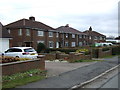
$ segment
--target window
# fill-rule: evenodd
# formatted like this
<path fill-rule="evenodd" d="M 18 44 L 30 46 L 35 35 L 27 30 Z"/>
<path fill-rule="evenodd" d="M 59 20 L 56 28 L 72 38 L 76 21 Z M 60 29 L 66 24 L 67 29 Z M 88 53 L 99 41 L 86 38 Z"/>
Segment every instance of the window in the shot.
<path fill-rule="evenodd" d="M 53 41 L 49 41 L 49 48 L 53 48 L 53 44 L 54 45 Z"/>
<path fill-rule="evenodd" d="M 23 52 L 21 51 L 23 50 L 14 48 L 12 49 L 7 50 L 7 52 Z"/>
<path fill-rule="evenodd" d="M 18 35 L 21 36 L 22 34 L 22 29 L 19 29 L 18 31 Z"/>
<path fill-rule="evenodd" d="M 82 46 L 82 42 L 79 42 L 79 46 Z"/>
<path fill-rule="evenodd" d="M 75 38 L 75 34 L 72 34 L 72 38 Z"/>
<path fill-rule="evenodd" d="M 44 32 L 42 31 L 38 31 L 38 36 L 44 36 Z"/>
<path fill-rule="evenodd" d="M 79 35 L 79 38 L 82 38 L 82 35 Z"/>
<path fill-rule="evenodd" d="M 89 38 L 90 39 L 92 39 L 90 35 Z"/>
<path fill-rule="evenodd" d="M 37 41 L 37 43 L 43 43 L 44 45 L 44 41 Z"/>
<path fill-rule="evenodd" d="M 49 32 L 49 37 L 53 37 L 53 32 Z"/>
<path fill-rule="evenodd" d="M 26 29 L 26 36 L 30 36 L 30 30 L 28 29 Z"/>
<path fill-rule="evenodd" d="M 75 47 L 75 44 L 77 43 L 73 42 L 72 43 L 72 47 Z"/>
<path fill-rule="evenodd" d="M 57 37 L 59 37 L 59 33 L 57 31 L 56 36 Z"/>
<path fill-rule="evenodd" d="M 66 38 L 68 38 L 68 34 L 66 34 Z"/>
<path fill-rule="evenodd" d="M 10 34 L 10 29 L 8 29 L 8 33 Z"/>
<path fill-rule="evenodd" d="M 65 42 L 65 47 L 68 47 L 68 42 Z"/>

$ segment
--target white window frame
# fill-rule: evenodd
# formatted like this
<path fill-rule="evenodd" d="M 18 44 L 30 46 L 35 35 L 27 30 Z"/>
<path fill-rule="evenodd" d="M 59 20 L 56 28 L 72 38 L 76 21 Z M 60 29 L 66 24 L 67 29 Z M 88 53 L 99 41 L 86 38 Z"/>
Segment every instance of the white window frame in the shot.
<path fill-rule="evenodd" d="M 82 38 L 82 35 L 79 35 L 79 38 Z"/>
<path fill-rule="evenodd" d="M 46 42 L 41 40 L 36 42 L 39 43 L 37 44 L 42 43 L 44 44 Z"/>
<path fill-rule="evenodd" d="M 59 37 L 59 33 L 57 31 L 56 36 L 57 37 Z"/>
<path fill-rule="evenodd" d="M 53 41 L 49 41 L 49 48 L 53 48 L 54 46 L 54 42 Z"/>
<path fill-rule="evenodd" d="M 11 30 L 9 28 L 8 31 L 9 35 L 11 32 Z"/>
<path fill-rule="evenodd" d="M 72 34 L 72 38 L 75 38 L 75 34 Z"/>
<path fill-rule="evenodd" d="M 38 31 L 37 34 L 38 32 L 38 36 L 44 36 L 44 31 Z"/>
<path fill-rule="evenodd" d="M 21 36 L 22 36 L 22 29 L 19 29 L 18 31 L 18 35 Z"/>
<path fill-rule="evenodd" d="M 26 36 L 30 36 L 30 29 L 26 29 Z"/>
<path fill-rule="evenodd" d="M 53 37 L 53 32 L 49 32 L 49 37 Z"/>
<path fill-rule="evenodd" d="M 75 47 L 76 46 L 76 42 L 71 42 L 71 47 Z"/>
<path fill-rule="evenodd" d="M 68 38 L 68 33 L 66 33 L 66 38 Z"/>
<path fill-rule="evenodd" d="M 69 43 L 68 45 L 68 42 L 65 42 L 65 47 L 68 47 Z"/>
<path fill-rule="evenodd" d="M 79 42 L 79 46 L 83 46 L 83 42 Z"/>

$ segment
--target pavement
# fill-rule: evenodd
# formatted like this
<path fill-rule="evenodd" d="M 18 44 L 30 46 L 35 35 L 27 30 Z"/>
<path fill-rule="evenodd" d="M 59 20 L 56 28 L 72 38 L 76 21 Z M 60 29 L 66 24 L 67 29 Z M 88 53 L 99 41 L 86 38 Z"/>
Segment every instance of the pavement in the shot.
<path fill-rule="evenodd" d="M 118 56 L 116 56 L 112 58 L 103 59 L 106 61 L 100 61 L 93 64 L 88 65 L 81 67 L 80 67 L 76 69 L 65 72 L 56 76 L 50 77 L 46 79 L 39 81 L 27 84 L 28 85 L 25 85 L 17 87 L 15 88 L 42 88 L 46 89 L 50 88 L 54 88 L 58 90 L 58 89 L 61 90 L 61 89 L 63 90 L 67 90 L 72 87 L 79 84 L 89 80 L 99 75 L 107 70 L 108 70 L 113 67 L 117 65 L 118 65 L 119 61 L 118 63 Z"/>

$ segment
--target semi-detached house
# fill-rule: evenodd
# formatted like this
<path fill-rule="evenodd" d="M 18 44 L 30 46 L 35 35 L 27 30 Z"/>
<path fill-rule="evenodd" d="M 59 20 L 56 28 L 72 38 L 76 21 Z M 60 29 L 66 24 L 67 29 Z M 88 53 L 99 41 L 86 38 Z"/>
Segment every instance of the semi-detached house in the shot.
<path fill-rule="evenodd" d="M 59 37 L 60 45 L 59 43 L 60 47 L 75 47 L 84 46 L 88 45 L 87 41 L 88 37 L 88 35 L 82 32 L 81 32 L 78 30 L 71 27 L 70 28 L 68 23 L 67 25 L 58 27 L 56 30 L 58 31 L 60 36 Z"/>
<path fill-rule="evenodd" d="M 92 28 L 84 32 L 80 32 L 80 31 L 69 26 L 68 24 L 64 26 L 61 26 L 57 28 L 56 29 L 49 26 L 43 23 L 39 22 L 34 19 L 36 18 L 32 16 L 28 18 L 30 19 L 21 19 L 12 23 L 8 24 L 9 25 L 4 26 L 8 31 L 10 35 L 11 35 L 13 39 L 11 41 L 13 48 L 14 46 L 18 46 L 35 47 L 33 48 L 37 49 L 37 44 L 41 42 L 42 43 L 44 43 L 47 48 L 58 48 L 75 47 L 84 46 L 94 44 L 96 42 L 105 41 L 105 36 L 94 31 L 92 31 Z M 93 40 L 95 38 L 99 39 L 101 40 Z M 92 37 L 93 39 L 91 39 Z M 102 41 L 101 39 L 102 37 Z"/>
<path fill-rule="evenodd" d="M 19 46 L 34 47 L 36 50 L 37 48 L 37 44 L 41 42 L 42 43 L 44 43 L 47 47 L 52 48 L 60 47 L 58 45 L 58 32 L 53 28 L 47 25 L 37 21 L 35 21 L 35 17 L 29 17 L 29 19 L 22 19 L 15 22 L 9 24 L 5 26 L 5 27 L 13 38 L 12 42 L 12 46 Z"/>

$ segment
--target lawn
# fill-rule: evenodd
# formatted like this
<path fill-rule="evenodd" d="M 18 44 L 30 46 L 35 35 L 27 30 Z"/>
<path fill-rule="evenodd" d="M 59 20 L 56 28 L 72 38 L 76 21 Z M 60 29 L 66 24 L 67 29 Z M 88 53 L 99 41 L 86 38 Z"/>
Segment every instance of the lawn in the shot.
<path fill-rule="evenodd" d="M 46 71 L 42 71 L 38 69 L 33 69 L 35 70 L 31 70 L 21 73 L 19 73 L 8 76 L 2 76 L 2 87 L 3 89 L 8 88 L 16 88 L 14 87 L 19 86 L 24 85 L 28 83 L 33 82 L 44 79 L 45 77 L 46 79 Z"/>

